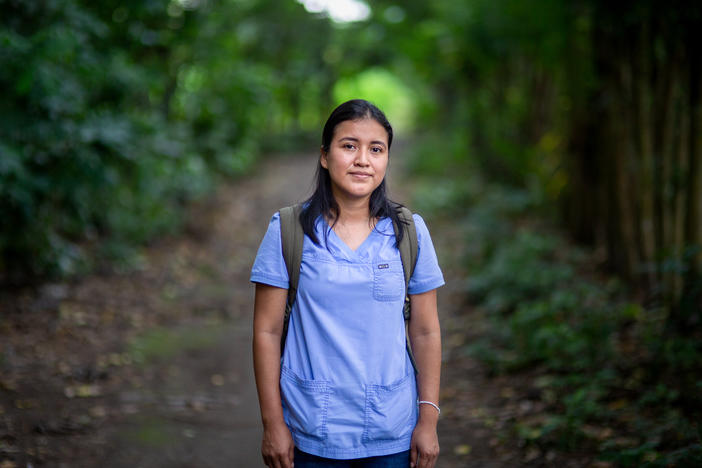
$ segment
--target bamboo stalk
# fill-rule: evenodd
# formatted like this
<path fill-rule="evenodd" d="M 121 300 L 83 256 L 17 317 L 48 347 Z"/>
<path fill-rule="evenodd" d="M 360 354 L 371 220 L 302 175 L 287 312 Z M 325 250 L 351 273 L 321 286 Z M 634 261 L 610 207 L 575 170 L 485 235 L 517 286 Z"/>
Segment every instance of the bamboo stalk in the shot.
<path fill-rule="evenodd" d="M 676 131 L 673 142 L 675 147 L 673 153 L 675 172 L 673 194 L 670 205 L 673 218 L 673 243 L 676 247 L 676 258 L 681 259 L 685 247 L 684 230 L 684 209 L 686 201 L 685 186 L 682 182 L 682 174 L 687 173 L 687 147 L 686 143 L 688 135 L 689 116 L 685 99 L 686 81 L 681 77 L 682 71 L 679 66 L 677 75 L 678 79 L 676 89 L 676 106 L 674 114 L 674 127 Z M 675 276 L 675 280 L 673 285 L 674 299 L 677 303 L 681 298 L 683 286 L 683 272 L 678 272 Z"/>
<path fill-rule="evenodd" d="M 691 63 L 690 68 L 689 117 L 690 124 L 687 144 L 688 150 L 687 204 L 685 224 L 685 241 L 686 245 L 702 244 L 702 229 L 700 225 L 702 218 L 702 166 L 700 162 L 702 143 L 702 71 L 699 63 Z M 692 265 L 698 272 L 702 266 L 702 260 L 698 254 Z"/>
<path fill-rule="evenodd" d="M 636 87 L 636 93 L 638 113 L 638 138 L 640 151 L 638 155 L 638 166 L 640 174 L 640 183 L 638 188 L 641 207 L 641 217 L 639 221 L 642 241 L 641 249 L 643 253 L 641 260 L 646 266 L 645 283 L 649 291 L 653 289 L 657 281 L 657 275 L 647 267 L 655 260 L 656 245 L 654 203 L 655 198 L 654 179 L 653 136 L 650 130 L 652 126 L 651 118 L 649 81 L 651 74 L 651 68 L 649 60 L 651 49 L 650 33 L 648 24 L 644 23 L 640 29 L 637 61 L 640 65 Z"/>
<path fill-rule="evenodd" d="M 676 256 L 676 247 L 673 237 L 673 229 L 674 223 L 673 212 L 669 207 L 674 188 L 672 182 L 674 149 L 673 136 L 673 124 L 674 78 L 677 69 L 674 60 L 672 64 L 666 63 L 658 63 L 656 74 L 658 78 L 656 97 L 657 116 L 656 129 L 655 154 L 658 160 L 658 168 L 655 172 L 658 176 L 656 206 L 657 228 L 657 241 L 658 239 L 656 262 L 659 266 L 661 283 L 663 287 L 663 299 L 665 304 L 668 308 L 675 303 L 674 290 L 674 279 L 677 274 L 674 269 L 662 269 L 662 262 L 666 261 L 666 256 Z"/>

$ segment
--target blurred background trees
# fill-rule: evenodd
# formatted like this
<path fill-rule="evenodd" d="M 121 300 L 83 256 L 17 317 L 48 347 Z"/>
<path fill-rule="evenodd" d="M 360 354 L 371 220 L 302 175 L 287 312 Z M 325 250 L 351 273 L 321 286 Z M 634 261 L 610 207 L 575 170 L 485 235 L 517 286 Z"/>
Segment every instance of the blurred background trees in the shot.
<path fill-rule="evenodd" d="M 653 295 L 649 299 L 680 310 L 676 305 L 699 293 L 700 246 L 700 147 L 700 92 L 699 49 L 702 8 L 691 3 L 623 2 L 616 6 L 596 1 L 477 1 L 463 2 L 434 2 L 407 9 L 408 19 L 387 29 L 402 61 L 410 60 L 431 92 L 433 108 L 423 125 L 443 121 L 451 130 L 439 138 L 455 140 L 448 157 L 473 162 L 487 177 L 533 189 L 560 206 L 561 220 L 577 240 L 603 248 L 608 266 Z M 414 34 L 402 33 L 409 21 Z"/>
<path fill-rule="evenodd" d="M 382 106 L 410 144 L 415 173 L 440 179 L 424 193 L 431 207 L 454 201 L 451 215 L 500 225 L 499 216 L 524 209 L 550 217 L 579 243 L 590 248 L 601 270 L 616 274 L 639 305 L 610 310 L 604 304 L 611 299 L 588 290 L 535 300 L 533 284 L 513 284 L 505 278 L 532 272 L 500 271 L 505 262 L 515 268 L 557 268 L 553 278 L 566 278 L 571 268 L 548 260 L 550 250 L 567 248 L 545 236 L 506 233 L 501 247 L 488 241 L 469 289 L 478 305 L 502 284 L 510 295 L 498 308 L 515 332 L 561 323 L 545 341 L 513 340 L 535 352 L 533 362 L 556 359 L 544 342 L 566 345 L 585 340 L 573 349 L 574 356 L 591 349 L 594 357 L 583 366 L 592 370 L 622 355 L 595 353 L 633 331 L 649 337 L 646 359 L 614 368 L 623 381 L 635 374 L 643 386 L 672 385 L 648 396 L 699 414 L 699 406 L 682 397 L 699 391 L 700 326 L 702 306 L 702 168 L 699 161 L 702 141 L 701 4 L 692 1 L 510 0 L 468 0 L 337 2 L 356 12 L 352 22 L 323 9 L 325 2 L 285 0 L 149 0 L 138 1 L 4 0 L 0 2 L 0 208 L 0 277 L 5 285 L 89 271 L 104 257 L 113 262 L 130 258 L 132 247 L 178 228 L 186 201 L 208 194 L 223 178 L 241 175 L 266 152 L 315 148 L 323 121 L 334 104 L 351 97 L 367 97 Z M 482 199 L 474 188 L 484 182 L 510 188 L 502 196 Z M 568 394 L 574 408 L 593 395 L 577 385 Z M 606 392 L 625 391 L 607 376 Z M 588 419 L 578 412 L 568 424 Z M 544 282 L 543 291 L 563 284 Z M 572 304 L 591 301 L 589 310 Z M 567 309 L 573 321 L 558 314 Z"/>
<path fill-rule="evenodd" d="M 122 257 L 131 244 L 143 242 L 178 227 L 183 201 L 208 193 L 220 175 L 238 175 L 252 163 L 262 142 L 273 133 L 277 135 L 300 133 L 302 123 L 318 122 L 319 112 L 330 107 L 332 76 L 323 72 L 322 51 L 330 41 L 332 26 L 326 19 L 310 15 L 296 2 L 209 2 L 157 0 L 94 2 L 90 1 L 2 1 L 0 79 L 3 92 L 0 129 L 0 205 L 4 225 L 0 232 L 1 272 L 5 281 L 24 281 L 33 277 L 87 271 L 96 247 L 98 256 Z"/>

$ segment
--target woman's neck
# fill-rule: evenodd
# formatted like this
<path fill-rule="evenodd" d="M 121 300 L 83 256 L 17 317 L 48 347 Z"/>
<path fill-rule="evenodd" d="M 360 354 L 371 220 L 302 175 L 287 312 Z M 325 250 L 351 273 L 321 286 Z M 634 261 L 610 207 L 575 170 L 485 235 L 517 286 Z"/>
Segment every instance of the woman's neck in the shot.
<path fill-rule="evenodd" d="M 364 199 L 342 200 L 337 199 L 338 212 L 336 219 L 329 220 L 330 225 L 336 234 L 350 249 L 355 251 L 368 237 L 375 227 L 377 219 L 370 219 L 369 198 Z"/>
<path fill-rule="evenodd" d="M 335 221 L 344 225 L 366 223 L 370 223 L 370 212 L 369 203 L 370 197 L 359 199 L 350 199 L 338 197 L 336 199 L 338 210 Z"/>

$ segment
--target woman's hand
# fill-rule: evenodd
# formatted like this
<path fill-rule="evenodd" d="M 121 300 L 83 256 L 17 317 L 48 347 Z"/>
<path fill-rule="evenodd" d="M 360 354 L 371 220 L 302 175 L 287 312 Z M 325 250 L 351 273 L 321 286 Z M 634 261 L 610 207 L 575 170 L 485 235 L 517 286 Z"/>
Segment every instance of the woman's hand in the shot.
<path fill-rule="evenodd" d="M 436 429 L 436 424 L 428 423 L 423 423 L 420 421 L 414 429 L 411 441 L 410 454 L 410 468 L 434 468 L 437 459 L 439 454 L 439 448 L 438 437 Z"/>
<path fill-rule="evenodd" d="M 290 431 L 286 425 L 283 423 L 270 426 L 264 429 L 262 445 L 262 454 L 265 465 L 271 468 L 292 468 L 294 456 L 294 443 Z"/>

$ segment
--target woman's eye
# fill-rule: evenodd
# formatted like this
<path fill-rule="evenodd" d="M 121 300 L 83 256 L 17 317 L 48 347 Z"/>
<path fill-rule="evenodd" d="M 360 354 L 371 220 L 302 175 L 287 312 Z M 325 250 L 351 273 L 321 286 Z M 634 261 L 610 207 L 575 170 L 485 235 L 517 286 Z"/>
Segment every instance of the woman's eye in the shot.
<path fill-rule="evenodd" d="M 352 149 L 355 147 L 351 144 L 347 144 L 349 143 L 345 144 L 342 146 L 346 149 Z"/>
<path fill-rule="evenodd" d="M 372 152 L 377 153 L 381 153 L 383 151 L 382 147 L 372 147 L 371 150 Z"/>

